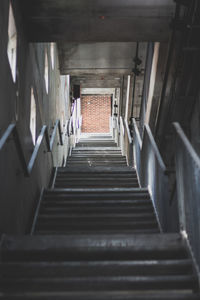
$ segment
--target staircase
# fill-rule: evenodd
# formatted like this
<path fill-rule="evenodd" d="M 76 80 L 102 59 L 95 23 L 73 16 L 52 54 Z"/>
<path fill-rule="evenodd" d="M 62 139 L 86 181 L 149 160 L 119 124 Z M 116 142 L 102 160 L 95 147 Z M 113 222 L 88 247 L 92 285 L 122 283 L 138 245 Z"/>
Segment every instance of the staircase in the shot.
<path fill-rule="evenodd" d="M 198 281 L 191 257 L 186 244 L 179 234 L 167 234 L 161 233 L 152 204 L 148 190 L 139 187 L 135 170 L 126 164 L 126 157 L 121 156 L 121 152 L 110 136 L 90 137 L 82 138 L 73 150 L 65 168 L 58 168 L 54 188 L 45 190 L 39 209 L 33 235 L 17 237 L 13 236 L 4 236 L 1 247 L 1 299 L 35 299 L 100 300 L 159 299 L 163 300 L 172 299 L 200 299 L 198 291 Z"/>
<path fill-rule="evenodd" d="M 99 166 L 106 167 L 104 166 L 115 167 L 127 167 L 126 161 L 126 157 L 121 155 L 121 149 L 117 147 L 116 143 L 113 141 L 111 136 L 106 136 L 106 139 L 103 135 L 102 137 L 98 137 L 98 139 L 94 137 L 90 138 L 81 138 L 77 146 L 73 149 L 72 154 L 68 159 L 67 166 L 70 167 L 77 166 L 75 167 L 82 166 L 93 166 L 91 167 Z"/>

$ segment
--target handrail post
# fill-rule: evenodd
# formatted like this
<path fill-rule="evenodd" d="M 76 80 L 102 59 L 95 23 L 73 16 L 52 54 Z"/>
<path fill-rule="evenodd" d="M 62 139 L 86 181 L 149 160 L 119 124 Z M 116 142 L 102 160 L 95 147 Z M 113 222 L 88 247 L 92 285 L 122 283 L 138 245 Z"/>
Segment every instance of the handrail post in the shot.
<path fill-rule="evenodd" d="M 25 176 L 29 177 L 31 173 L 35 163 L 40 148 L 43 140 L 45 136 L 45 138 L 47 149 L 48 152 L 52 152 L 53 145 L 55 140 L 57 128 L 58 127 L 60 144 L 62 145 L 64 144 L 62 135 L 63 135 L 61 128 L 60 121 L 61 120 L 56 120 L 56 122 L 51 139 L 51 141 L 49 138 L 48 129 L 46 125 L 43 126 L 40 133 L 38 137 L 32 154 L 29 163 L 27 164 L 20 139 L 18 132 L 17 127 L 15 123 L 11 123 L 7 128 L 3 135 L 0 139 L 0 151 L 1 151 L 12 134 L 16 148 L 19 159 Z"/>
<path fill-rule="evenodd" d="M 45 138 L 47 147 L 47 151 L 50 152 L 51 152 L 50 143 L 50 141 L 48 131 L 46 126 L 46 129 L 44 133 L 45 133 Z"/>
<path fill-rule="evenodd" d="M 125 151 L 124 146 L 124 132 L 125 134 L 124 130 L 124 126 L 122 117 L 120 115 L 120 145 L 122 153 L 123 156 Z"/>
<path fill-rule="evenodd" d="M 29 174 L 26 161 L 25 158 L 22 147 L 18 133 L 16 126 L 15 125 L 13 132 L 13 136 L 15 140 L 16 149 L 24 172 L 24 175 L 27 177 L 29 177 L 30 174 Z"/>
<path fill-rule="evenodd" d="M 13 132 L 16 126 L 16 125 L 17 124 L 14 123 L 10 124 L 4 133 L 0 140 L 0 150 L 2 149 L 9 138 L 10 136 Z"/>
<path fill-rule="evenodd" d="M 145 124 L 144 130 L 143 141 L 141 139 L 137 125 L 135 120 L 133 118 L 133 131 L 134 153 L 135 165 L 137 173 L 139 178 L 140 186 L 148 188 L 151 196 L 152 201 L 160 228 L 163 231 L 168 231 L 170 227 L 167 210 L 169 211 L 168 186 L 168 180 L 165 174 L 166 168 L 152 134 L 149 126 Z"/>
<path fill-rule="evenodd" d="M 59 133 L 60 145 L 63 145 L 62 133 L 60 120 L 58 120 L 58 129 Z"/>
<path fill-rule="evenodd" d="M 12 134 L 15 144 L 19 159 L 21 163 L 24 174 L 26 177 L 29 176 L 28 170 L 27 169 L 27 165 L 23 151 L 20 140 L 18 133 L 17 128 L 15 123 L 11 123 L 8 127 L 4 134 L 3 135 L 0 140 L 0 150 L 2 149 Z"/>
<path fill-rule="evenodd" d="M 43 139 L 45 135 L 45 131 L 47 131 L 47 127 L 45 124 L 42 128 L 41 132 L 37 139 L 35 147 L 30 160 L 28 164 L 28 171 L 29 175 L 31 173 L 35 163 L 40 147 Z"/>

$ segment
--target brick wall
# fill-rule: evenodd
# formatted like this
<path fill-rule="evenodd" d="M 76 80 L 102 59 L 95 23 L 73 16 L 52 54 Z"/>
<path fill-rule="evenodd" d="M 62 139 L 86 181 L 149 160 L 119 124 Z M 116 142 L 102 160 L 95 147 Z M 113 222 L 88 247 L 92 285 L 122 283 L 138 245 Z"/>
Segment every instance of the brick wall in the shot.
<path fill-rule="evenodd" d="M 109 121 L 111 113 L 111 96 L 109 95 L 83 95 L 85 96 L 81 96 L 81 111 L 83 119 L 82 124 L 82 132 L 99 133 L 108 133 L 110 130 L 109 125 Z"/>

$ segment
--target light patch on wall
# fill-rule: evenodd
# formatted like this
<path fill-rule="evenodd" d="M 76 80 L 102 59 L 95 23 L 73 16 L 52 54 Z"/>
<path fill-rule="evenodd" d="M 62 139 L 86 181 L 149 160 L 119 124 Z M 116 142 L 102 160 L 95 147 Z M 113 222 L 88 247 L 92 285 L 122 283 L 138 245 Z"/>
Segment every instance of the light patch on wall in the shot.
<path fill-rule="evenodd" d="M 48 59 L 47 52 L 45 49 L 45 64 L 44 75 L 45 81 L 46 91 L 48 95 L 49 85 L 49 80 L 48 76 L 49 78 L 48 73 Z"/>
<path fill-rule="evenodd" d="M 54 69 L 55 65 L 55 47 L 54 43 L 51 43 L 50 48 L 51 61 L 52 69 Z"/>
<path fill-rule="evenodd" d="M 14 18 L 13 11 L 11 4 L 10 5 L 9 9 L 9 13 L 8 32 L 8 40 L 7 53 L 10 66 L 13 79 L 14 83 L 16 80 L 16 68 L 17 50 L 17 34 L 15 22 Z"/>
<path fill-rule="evenodd" d="M 131 77 L 132 76 L 128 75 L 127 86 L 126 99 L 126 103 L 125 116 L 125 120 L 128 120 L 128 113 L 129 105 L 130 91 L 130 83 Z"/>
<path fill-rule="evenodd" d="M 36 104 L 34 95 L 33 90 L 32 88 L 31 90 L 31 101 L 30 118 L 30 129 L 32 137 L 33 143 L 35 146 L 36 138 Z"/>
<path fill-rule="evenodd" d="M 159 51 L 160 43 L 156 42 L 154 46 L 154 53 L 153 57 L 151 73 L 149 86 L 149 90 L 147 104 L 146 114 L 145 119 L 145 123 L 147 123 L 148 124 L 150 120 L 151 111 L 153 100 L 154 91 L 156 80 L 157 67 L 159 55 Z"/>

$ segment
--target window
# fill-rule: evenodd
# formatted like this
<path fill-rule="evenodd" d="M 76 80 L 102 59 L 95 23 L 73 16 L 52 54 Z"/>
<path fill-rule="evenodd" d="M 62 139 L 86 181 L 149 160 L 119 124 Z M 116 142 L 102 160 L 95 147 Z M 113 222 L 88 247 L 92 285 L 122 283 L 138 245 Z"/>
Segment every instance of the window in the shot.
<path fill-rule="evenodd" d="M 55 50 L 54 43 L 51 43 L 50 48 L 51 59 L 52 69 L 54 69 L 55 63 Z"/>
<path fill-rule="evenodd" d="M 13 12 L 12 6 L 10 5 L 9 10 L 9 14 L 8 33 L 8 43 L 7 50 L 8 58 L 12 74 L 13 80 L 15 83 L 16 79 L 16 66 L 17 48 L 17 35 L 15 22 Z"/>
<path fill-rule="evenodd" d="M 45 51 L 45 66 L 44 75 L 45 81 L 46 91 L 48 95 L 49 84 L 48 83 L 48 60 L 47 51 Z"/>
<path fill-rule="evenodd" d="M 32 136 L 33 143 L 35 146 L 36 138 L 36 106 L 35 99 L 33 91 L 33 89 L 31 89 L 31 101 L 30 118 L 30 129 Z"/>

